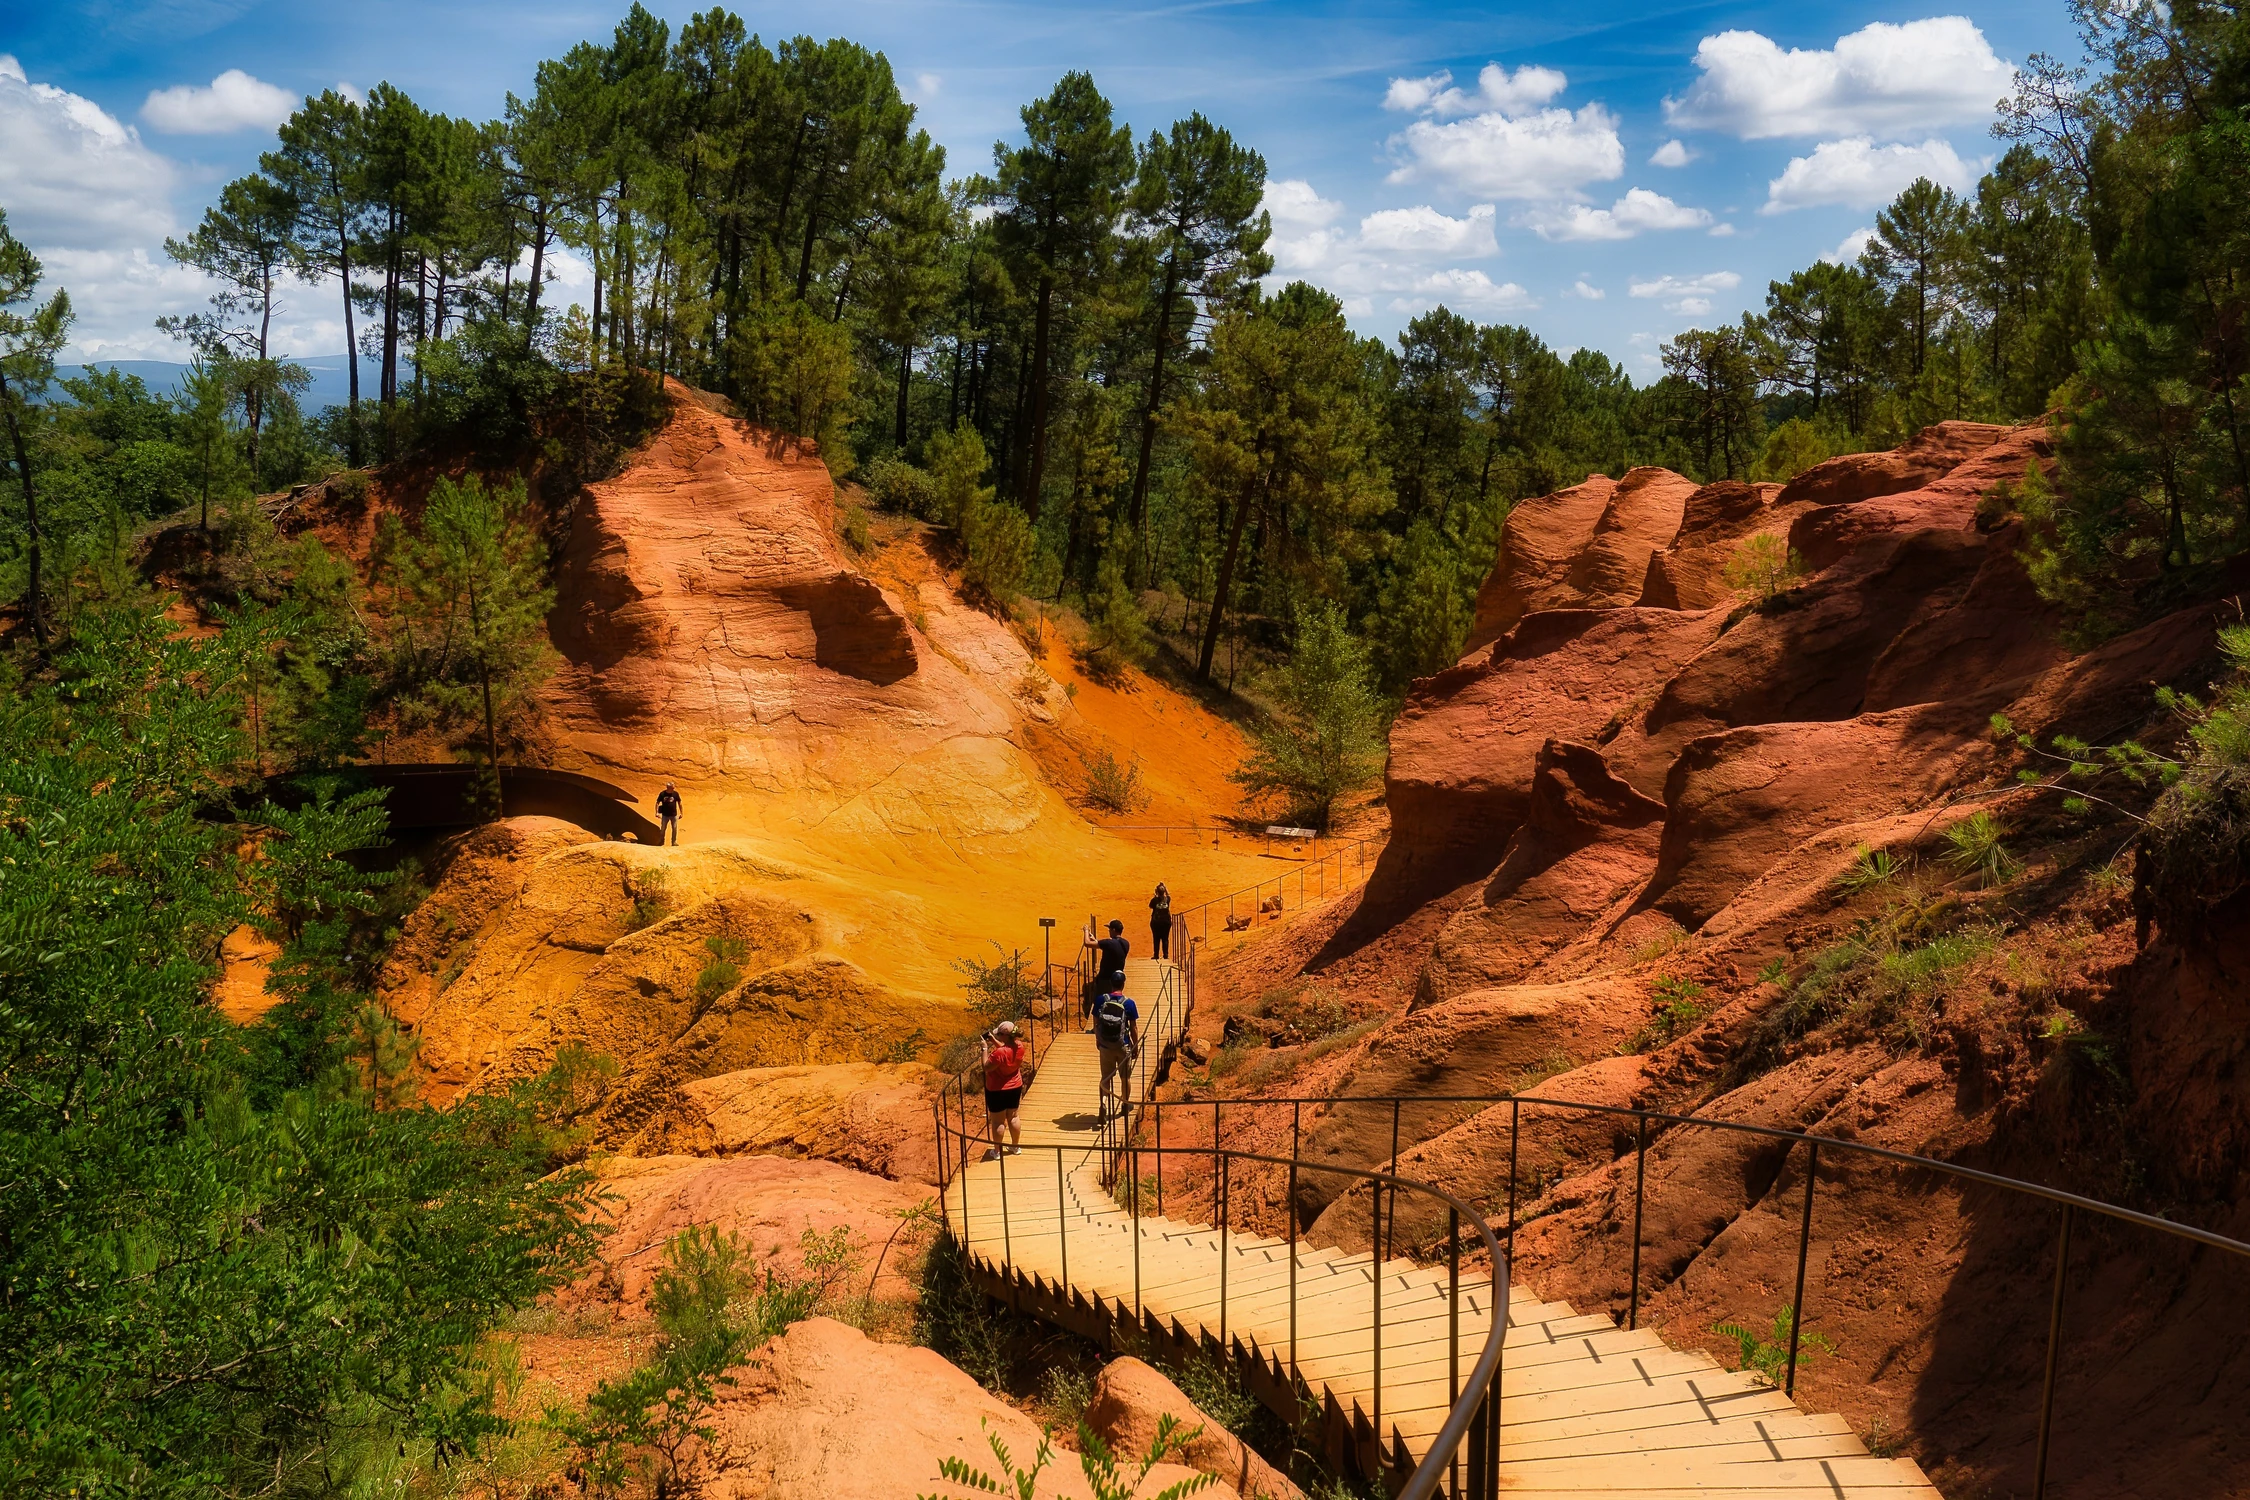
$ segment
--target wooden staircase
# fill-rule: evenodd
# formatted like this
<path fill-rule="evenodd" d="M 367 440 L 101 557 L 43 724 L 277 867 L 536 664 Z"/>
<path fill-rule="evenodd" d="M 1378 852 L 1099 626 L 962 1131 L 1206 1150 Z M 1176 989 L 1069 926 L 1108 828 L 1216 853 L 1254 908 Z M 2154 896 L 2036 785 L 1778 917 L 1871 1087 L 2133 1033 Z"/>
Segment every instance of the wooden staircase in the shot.
<path fill-rule="evenodd" d="M 1260 1395 L 1286 1412 L 1296 1378 L 1326 1414 L 1331 1455 L 1407 1473 L 1427 1454 L 1490 1328 L 1491 1277 L 1461 1273 L 1456 1306 L 1447 1268 L 1304 1246 L 1278 1240 L 1144 1213 L 1137 1222 L 1104 1187 L 1096 1102 L 1100 1067 L 1092 1036 L 1065 1032 L 1051 1042 L 1023 1102 L 1023 1153 L 970 1162 L 946 1190 L 946 1212 L 974 1270 L 996 1294 L 1092 1337 L 1131 1327 L 1181 1348 L 1212 1341 L 1242 1362 Z M 1938 1500 L 1938 1493 L 1911 1460 L 1873 1457 L 1840 1417 L 1808 1415 L 1760 1378 L 1726 1371 L 1701 1352 L 1673 1350 L 1656 1334 L 1542 1299 L 1519 1284 L 1511 1288 L 1501 1386 L 1499 1491 L 1503 1496 L 1614 1496 L 1658 1500 L 1738 1496 L 1772 1500 Z M 1136 959 L 1129 988 L 1137 997 L 1161 992 L 1167 966 Z M 1456 1464 L 1446 1493 L 1467 1494 L 1465 1465 Z M 1144 1055 L 1154 1058 L 1173 1037 L 1147 1037 Z"/>

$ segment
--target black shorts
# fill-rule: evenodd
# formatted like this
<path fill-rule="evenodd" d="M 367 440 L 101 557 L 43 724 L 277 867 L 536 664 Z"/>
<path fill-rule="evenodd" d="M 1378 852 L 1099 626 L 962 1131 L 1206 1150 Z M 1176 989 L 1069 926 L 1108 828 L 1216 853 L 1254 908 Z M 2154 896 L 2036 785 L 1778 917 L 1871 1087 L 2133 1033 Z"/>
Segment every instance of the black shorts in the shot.
<path fill-rule="evenodd" d="M 1021 1086 L 997 1090 L 987 1088 L 984 1092 L 985 1104 L 988 1114 L 1011 1111 L 1019 1109 L 1023 1090 Z"/>

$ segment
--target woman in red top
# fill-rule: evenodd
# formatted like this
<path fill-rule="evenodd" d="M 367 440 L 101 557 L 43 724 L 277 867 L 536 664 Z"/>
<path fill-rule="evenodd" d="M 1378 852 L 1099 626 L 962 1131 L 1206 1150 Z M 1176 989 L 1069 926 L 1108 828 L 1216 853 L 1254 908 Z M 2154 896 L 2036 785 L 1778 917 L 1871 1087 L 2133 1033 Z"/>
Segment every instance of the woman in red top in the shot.
<path fill-rule="evenodd" d="M 995 1156 L 1005 1149 L 1008 1154 L 1020 1154 L 1020 1124 L 1017 1116 L 1024 1087 L 1023 1064 L 1028 1052 L 1012 1021 L 1002 1021 L 983 1037 L 984 1096 Z M 1008 1132 L 1011 1143 L 1003 1149 L 1000 1139 L 1002 1129 Z"/>

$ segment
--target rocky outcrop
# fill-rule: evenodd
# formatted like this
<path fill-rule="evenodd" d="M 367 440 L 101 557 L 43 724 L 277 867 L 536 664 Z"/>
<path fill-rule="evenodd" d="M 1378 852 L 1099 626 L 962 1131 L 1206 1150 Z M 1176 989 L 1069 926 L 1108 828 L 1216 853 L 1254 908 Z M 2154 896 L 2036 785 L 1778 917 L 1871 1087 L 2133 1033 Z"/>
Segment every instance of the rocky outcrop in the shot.
<path fill-rule="evenodd" d="M 897 1183 L 830 1162 L 755 1155 L 721 1159 L 685 1156 L 609 1157 L 600 1162 L 596 1210 L 604 1231 L 596 1266 L 564 1294 L 567 1302 L 613 1301 L 640 1308 L 664 1260 L 664 1247 L 689 1227 L 706 1227 L 739 1237 L 753 1276 L 772 1269 L 790 1281 L 806 1279 L 805 1235 L 831 1236 L 841 1229 L 855 1285 L 832 1288 L 855 1297 L 868 1290 L 884 1246 L 893 1246 L 872 1286 L 878 1301 L 911 1302 L 918 1292 L 907 1274 L 912 1253 L 928 1243 L 927 1231 L 906 1218 L 929 1197 L 926 1187 Z"/>
<path fill-rule="evenodd" d="M 1484 652 L 1417 686 L 1394 724 L 1385 784 L 1393 835 L 1378 879 L 1414 889 L 1476 876 L 1495 867 L 1527 813 L 1540 750 L 1551 738 L 1593 743 L 1615 732 L 1616 723 L 1653 701 L 1673 674 L 1720 636 L 1721 614 L 1629 609 L 1550 611 L 1528 617 Z"/>
<path fill-rule="evenodd" d="M 625 1147 L 639 1154 L 680 1153 L 719 1156 L 764 1153 L 829 1160 L 900 1181 L 936 1182 L 936 1162 L 930 1103 L 945 1076 L 922 1063 L 883 1064 L 857 1063 L 747 1069 L 684 1082 L 650 1122 Z"/>
<path fill-rule="evenodd" d="M 1012 737 L 1017 719 L 1010 698 L 1031 657 L 1002 624 L 983 616 L 948 618 L 947 629 L 975 637 L 949 653 L 914 623 L 922 611 L 857 568 L 836 536 L 834 483 L 811 448 L 725 416 L 675 384 L 670 419 L 621 476 L 592 485 L 575 505 L 549 630 L 563 663 L 543 693 L 558 759 L 652 793 L 665 777 L 677 780 L 708 837 L 711 798 L 731 801 L 730 822 L 790 830 L 820 824 L 829 837 L 1020 834 L 1049 808 Z"/>
<path fill-rule="evenodd" d="M 1790 481 L 1779 494 L 1780 502 L 1827 506 L 1844 505 L 1918 489 L 1948 475 L 2007 436 L 2012 429 L 1997 425 L 1949 420 L 1919 431 L 1905 444 L 1893 450 L 1840 455 L 1813 466 Z"/>
<path fill-rule="evenodd" d="M 973 1379 L 926 1348 L 875 1343 L 856 1330 L 824 1317 L 798 1323 L 756 1353 L 711 1414 L 717 1472 L 706 1491 L 720 1500 L 827 1500 L 846 1495 L 873 1500 L 912 1500 L 941 1488 L 940 1463 L 958 1458 L 989 1474 L 997 1471 L 991 1441 L 1002 1443 L 1017 1464 L 1028 1469 L 1041 1445 L 1042 1432 L 1031 1418 L 983 1390 Z M 1038 1479 L 1038 1494 L 1064 1500 L 1094 1500 L 1074 1454 L 1064 1451 Z M 1164 1463 L 1150 1473 L 1144 1494 L 1197 1478 L 1195 1470 Z M 1237 1500 L 1235 1489 L 1215 1482 L 1197 1493 Z"/>
<path fill-rule="evenodd" d="M 1912 488 L 1875 492 L 1875 497 L 1848 502 L 1817 503 L 1791 523 L 1789 545 L 1815 570 L 1832 565 L 1869 537 L 1928 529 L 1967 530 L 1975 525 L 1979 501 L 2001 483 L 2021 483 L 2028 465 L 2052 457 L 2052 438 L 2044 424 L 2014 429 L 1989 429 L 1977 424 L 1940 424 L 1973 428 L 1992 435 L 1984 447 L 1948 467 L 1944 474 Z M 1798 498 L 1785 488 L 1781 499 L 1814 498 L 1809 494 Z"/>
<path fill-rule="evenodd" d="M 1162 1373 L 1138 1358 L 1126 1355 L 1103 1366 L 1084 1417 L 1087 1425 L 1124 1459 L 1136 1462 L 1152 1451 L 1162 1417 L 1173 1417 L 1178 1434 L 1196 1433 L 1178 1456 L 1188 1467 L 1217 1477 L 1246 1500 L 1302 1500 L 1302 1493 L 1292 1481 L 1198 1407 Z"/>
<path fill-rule="evenodd" d="M 1480 589 L 1466 649 L 1472 655 L 1510 630 L 1524 615 L 1538 609 L 1559 607 L 1567 594 L 1566 579 L 1574 563 L 1593 536 L 1618 486 L 1615 481 L 1596 473 L 1581 484 L 1544 496 L 1517 502 L 1502 529 L 1499 558 Z"/>
<path fill-rule="evenodd" d="M 1630 470 L 1615 487 L 1587 544 L 1573 559 L 1563 581 L 1564 597 L 1548 607 L 1610 608 L 1633 603 L 1641 596 L 1652 556 L 1671 543 L 1682 528 L 1684 510 L 1697 489 L 1693 482 L 1665 468 L 1643 467 Z"/>
<path fill-rule="evenodd" d="M 1677 531 L 1667 546 L 1650 555 L 1638 603 L 1647 608 L 1702 609 L 1730 606 L 1739 601 L 1740 592 L 1726 581 L 1725 571 L 1753 536 L 1772 535 L 1785 546 L 1790 521 L 1806 507 L 1802 503 L 1776 504 L 1782 486 L 1723 480 L 1695 491 L 1686 502 Z"/>

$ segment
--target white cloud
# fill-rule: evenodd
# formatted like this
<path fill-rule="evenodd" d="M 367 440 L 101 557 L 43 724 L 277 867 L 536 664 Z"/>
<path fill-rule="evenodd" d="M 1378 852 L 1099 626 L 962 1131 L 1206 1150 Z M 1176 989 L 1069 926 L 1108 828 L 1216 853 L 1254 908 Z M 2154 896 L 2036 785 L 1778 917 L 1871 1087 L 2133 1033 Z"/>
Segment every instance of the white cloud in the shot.
<path fill-rule="evenodd" d="M 1824 261 L 1847 266 L 1855 264 L 1875 234 L 1873 227 L 1864 227 L 1847 234 L 1835 249 L 1819 258 Z"/>
<path fill-rule="evenodd" d="M 1691 277 L 1682 277 L 1666 274 L 1650 280 L 1634 280 L 1629 285 L 1629 293 L 1634 299 L 1661 299 L 1668 311 L 1699 317 L 1711 311 L 1713 294 L 1733 290 L 1741 284 L 1740 274 L 1730 271 L 1719 271 Z"/>
<path fill-rule="evenodd" d="M 1888 203 L 1917 178 L 1925 177 L 1960 192 L 1974 185 L 1980 167 L 1963 160 L 1946 141 L 1932 138 L 1917 146 L 1902 144 L 1877 146 L 1866 136 L 1817 144 L 1811 156 L 1791 158 L 1781 175 L 1770 182 L 1768 200 L 1760 212 L 1773 214 L 1810 206 L 1836 204 L 1870 208 Z"/>
<path fill-rule="evenodd" d="M 1607 296 L 1603 289 L 1593 285 L 1583 278 L 1579 278 L 1565 294 L 1580 299 L 1590 301 L 1601 301 Z"/>
<path fill-rule="evenodd" d="M 1696 153 L 1691 152 L 1680 139 L 1674 138 L 1664 143 L 1649 157 L 1649 164 L 1660 167 L 1671 168 L 1683 167 L 1696 158 Z"/>
<path fill-rule="evenodd" d="M 1322 198 L 1309 182 L 1299 179 L 1284 179 L 1267 183 L 1260 207 L 1271 215 L 1276 226 L 1293 229 L 1316 228 L 1331 223 L 1343 213 L 1343 204 Z"/>
<path fill-rule="evenodd" d="M 914 74 L 915 88 L 924 100 L 933 99 L 939 94 L 943 81 L 941 75 L 934 72 L 925 71 Z"/>
<path fill-rule="evenodd" d="M 0 53 L 0 199 L 16 235 L 43 255 L 61 248 L 121 248 L 154 245 L 177 227 L 168 203 L 174 175 L 171 163 L 145 146 L 136 133 L 89 100 L 47 84 L 32 84 L 16 58 Z"/>
<path fill-rule="evenodd" d="M 1442 303 L 1453 309 L 1490 314 L 1525 309 L 1536 305 L 1523 288 L 1514 282 L 1494 283 L 1487 273 L 1479 269 L 1449 268 L 1421 276 L 1387 304 L 1392 311 L 1410 313 L 1426 311 Z"/>
<path fill-rule="evenodd" d="M 1645 231 L 1674 230 L 1709 226 L 1712 216 L 1703 209 L 1680 205 L 1669 197 L 1636 186 L 1606 210 L 1583 205 L 1566 205 L 1529 216 L 1529 223 L 1537 234 L 1551 241 L 1610 241 L 1630 239 Z"/>
<path fill-rule="evenodd" d="M 251 128 L 269 129 L 287 119 L 299 102 L 289 91 L 259 80 L 241 69 L 229 69 L 217 76 L 208 87 L 181 85 L 150 92 L 141 108 L 141 116 L 156 129 L 174 134 L 223 134 Z"/>
<path fill-rule="evenodd" d="M 365 98 L 362 91 L 348 81 L 340 81 L 334 85 L 335 92 L 353 104 L 365 104 Z"/>
<path fill-rule="evenodd" d="M 1624 157 L 1615 117 L 1597 102 L 1574 111 L 1558 107 L 1519 117 L 1496 111 L 1444 123 L 1431 119 L 1416 120 L 1392 140 L 1408 159 L 1389 175 L 1392 183 L 1431 180 L 1480 197 L 1511 200 L 1567 198 L 1589 182 L 1612 180 L 1623 173 Z"/>
<path fill-rule="evenodd" d="M 1267 245 L 1277 262 L 1269 286 L 1302 278 L 1340 297 L 1348 317 L 1366 318 L 1380 306 L 1409 314 L 1443 303 L 1465 311 L 1493 313 L 1537 305 L 1519 284 L 1495 281 L 1485 271 L 1444 263 L 1497 254 L 1495 206 L 1479 203 L 1457 218 L 1426 205 L 1372 212 L 1353 226 L 1342 226 L 1343 204 L 1324 198 L 1306 181 L 1289 179 L 1269 183 L 1263 206 L 1274 218 L 1276 232 Z"/>
<path fill-rule="evenodd" d="M 1694 59 L 1701 75 L 1682 98 L 1666 98 L 1665 118 L 1675 125 L 1727 131 L 1746 139 L 1833 134 L 1878 134 L 1925 130 L 1937 125 L 1984 121 L 2013 84 L 2014 67 L 1996 56 L 1978 26 L 1958 14 L 1897 24 L 1876 21 L 1838 40 L 1833 50 L 1783 49 L 1760 32 L 1733 30 L 1702 38 Z"/>
<path fill-rule="evenodd" d="M 1708 232 L 1711 237 L 1724 238 L 1732 238 L 1737 232 L 1734 225 L 1729 222 L 1722 222 L 1713 225 Z"/>
<path fill-rule="evenodd" d="M 1473 205 L 1465 218 L 1455 219 L 1427 206 L 1385 210 L 1368 215 L 1360 221 L 1359 242 L 1363 248 L 1437 257 L 1488 256 L 1498 252 L 1494 230 L 1495 206 L 1490 204 Z"/>
<path fill-rule="evenodd" d="M 1389 111 L 1420 112 L 1430 106 L 1438 95 L 1453 80 L 1450 71 L 1441 71 L 1421 78 L 1393 78 L 1390 82 L 1381 106 Z"/>
<path fill-rule="evenodd" d="M 1382 104 L 1388 110 L 1418 113 L 1428 111 L 1444 118 L 1487 112 L 1515 113 L 1544 106 L 1567 87 L 1567 76 L 1554 69 L 1526 64 L 1511 72 L 1496 63 L 1489 63 L 1480 71 L 1477 89 L 1473 93 L 1449 87 L 1453 76 L 1448 70 L 1419 78 L 1392 78 Z"/>

